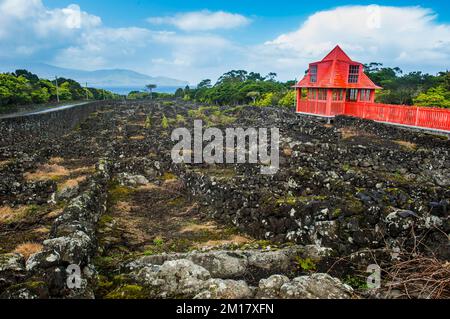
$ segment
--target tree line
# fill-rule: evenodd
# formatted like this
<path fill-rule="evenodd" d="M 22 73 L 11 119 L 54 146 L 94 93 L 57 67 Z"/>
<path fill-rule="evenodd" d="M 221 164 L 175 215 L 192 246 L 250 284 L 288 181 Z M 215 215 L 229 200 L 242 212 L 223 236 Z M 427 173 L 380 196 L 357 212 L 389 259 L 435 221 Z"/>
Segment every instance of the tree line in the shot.
<path fill-rule="evenodd" d="M 415 72 L 405 73 L 399 68 L 383 67 L 382 63 L 371 63 L 364 66 L 365 72 L 373 82 L 384 88 L 377 93 L 376 101 L 382 103 L 427 106 L 435 107 L 450 108 L 450 71 L 440 72 L 436 75 L 432 75 L 420 72 Z"/>
<path fill-rule="evenodd" d="M 293 107 L 295 103 L 295 90 L 291 88 L 297 81 L 280 82 L 276 80 L 278 74 L 270 73 L 266 76 L 256 73 L 243 70 L 233 70 L 224 74 L 213 84 L 210 79 L 203 80 L 194 88 L 187 87 L 178 89 L 173 96 L 178 98 L 216 105 L 231 105 L 250 104 L 260 106 L 270 106 Z M 404 74 L 400 68 L 383 67 L 381 63 L 371 63 L 364 66 L 365 72 L 375 83 L 384 89 L 377 92 L 376 101 L 380 103 L 428 106 L 450 108 L 450 71 L 441 72 L 436 75 L 432 75 L 420 72 L 412 72 Z"/>
<path fill-rule="evenodd" d="M 87 98 L 92 100 L 115 99 L 121 97 L 109 91 L 101 89 L 91 88 L 83 88 L 79 83 L 74 80 L 60 77 L 52 81 L 40 78 L 36 75 L 26 70 L 17 70 L 12 73 L 0 73 L 0 110 L 6 110 L 18 105 L 41 104 L 57 101 L 58 97 L 60 101 L 71 101 L 82 100 Z M 55 84 L 58 83 L 58 91 Z"/>
<path fill-rule="evenodd" d="M 270 73 L 266 76 L 262 76 L 260 73 L 250 72 L 243 70 L 232 70 L 222 75 L 213 86 L 211 79 L 206 79 L 200 82 L 196 88 L 180 88 L 175 92 L 175 96 L 187 100 L 193 100 L 205 103 L 219 105 L 230 105 L 251 104 L 259 106 L 273 106 L 278 105 L 284 107 L 295 106 L 295 92 L 291 87 L 295 85 L 295 81 L 280 82 L 276 80 L 277 73 Z"/>

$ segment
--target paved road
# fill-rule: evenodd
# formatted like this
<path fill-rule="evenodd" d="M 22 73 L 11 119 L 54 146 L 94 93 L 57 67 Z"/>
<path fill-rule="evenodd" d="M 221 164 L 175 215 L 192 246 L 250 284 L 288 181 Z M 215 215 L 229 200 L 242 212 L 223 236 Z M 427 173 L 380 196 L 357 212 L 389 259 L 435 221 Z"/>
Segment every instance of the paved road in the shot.
<path fill-rule="evenodd" d="M 40 114 L 48 113 L 65 109 L 71 108 L 77 106 L 86 104 L 91 102 L 79 102 L 81 103 L 77 103 L 59 106 L 51 108 L 44 109 L 26 112 L 20 112 L 11 114 L 1 115 L 0 114 L 0 119 L 13 118 L 17 117 L 21 117 L 33 115 Z"/>

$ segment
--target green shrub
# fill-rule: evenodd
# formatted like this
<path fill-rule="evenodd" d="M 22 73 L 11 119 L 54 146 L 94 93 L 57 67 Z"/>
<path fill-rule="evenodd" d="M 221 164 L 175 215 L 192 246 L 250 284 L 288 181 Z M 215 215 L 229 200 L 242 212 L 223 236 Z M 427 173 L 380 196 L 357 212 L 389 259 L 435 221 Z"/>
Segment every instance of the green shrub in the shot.
<path fill-rule="evenodd" d="M 161 126 L 162 124 L 162 128 L 167 129 L 169 127 L 169 123 L 167 117 L 164 115 L 162 119 Z"/>

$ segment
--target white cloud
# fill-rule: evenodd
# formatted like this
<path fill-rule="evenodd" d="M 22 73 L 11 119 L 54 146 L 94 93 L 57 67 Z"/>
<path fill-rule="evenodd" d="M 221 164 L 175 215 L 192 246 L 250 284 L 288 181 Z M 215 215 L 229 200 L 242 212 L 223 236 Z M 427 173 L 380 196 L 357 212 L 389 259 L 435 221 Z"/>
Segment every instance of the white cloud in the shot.
<path fill-rule="evenodd" d="M 41 11 L 45 9 L 43 5 L 41 0 L 0 0 L 0 12 L 2 15 L 2 20 L 5 19 L 12 18 L 23 19 L 32 16 Z"/>
<path fill-rule="evenodd" d="M 97 28 L 81 34 L 75 43 L 58 51 L 52 62 L 58 65 L 73 68 L 92 69 L 114 67 L 119 67 L 119 64 L 123 64 L 129 61 L 136 63 L 140 62 L 143 54 L 150 54 L 149 49 L 151 43 L 157 38 L 164 35 L 164 32 L 153 32 L 144 28 L 130 27 L 128 28 Z"/>
<path fill-rule="evenodd" d="M 442 70 L 450 65 L 450 25 L 437 22 L 436 16 L 431 10 L 420 7 L 357 6 L 345 6 L 330 10 L 318 12 L 310 16 L 296 31 L 284 34 L 258 48 L 282 68 L 291 68 L 295 66 L 306 68 L 308 62 L 312 62 L 321 58 L 337 44 L 341 45 L 349 54 L 353 58 L 362 62 L 382 61 L 385 65 L 402 67 L 406 69 Z M 299 69 L 299 73 L 304 70 Z"/>
<path fill-rule="evenodd" d="M 165 75 L 194 81 L 203 77 L 202 72 L 209 68 L 221 68 L 225 55 L 232 57 L 234 45 L 222 37 L 211 35 L 181 35 L 174 32 L 158 31 L 152 31 L 145 28 L 129 28 L 98 28 L 87 33 L 83 33 L 75 44 L 57 51 L 56 57 L 50 62 L 57 65 L 72 68 L 80 68 L 93 70 L 101 68 L 129 68 L 141 72 L 154 75 Z"/>
<path fill-rule="evenodd" d="M 101 25 L 101 20 L 98 16 L 91 15 L 85 12 L 81 11 L 78 5 L 71 4 L 67 7 L 62 9 L 47 10 L 35 21 L 35 29 L 38 35 L 43 36 L 47 36 L 56 32 L 65 33 L 75 31 L 73 30 L 88 29 L 93 28 Z"/>
<path fill-rule="evenodd" d="M 22 46 L 43 47 L 43 48 L 51 46 L 51 42 L 61 44 L 61 39 L 67 43 L 71 41 L 85 30 L 91 29 L 101 25 L 101 18 L 82 11 L 78 5 L 72 4 L 64 8 L 49 9 L 44 6 L 41 0 L 0 0 L 0 43 L 4 45 L 0 51 L 0 55 L 4 55 L 7 51 L 19 53 L 34 52 L 34 50 L 11 50 L 11 46 L 18 48 Z"/>
<path fill-rule="evenodd" d="M 242 26 L 248 25 L 251 21 L 246 16 L 220 11 L 212 12 L 208 10 L 203 10 L 194 12 L 180 13 L 173 16 L 161 17 L 152 17 L 147 19 L 151 24 L 166 25 L 173 25 L 180 29 L 187 31 L 206 31 L 220 29 L 231 29 Z"/>

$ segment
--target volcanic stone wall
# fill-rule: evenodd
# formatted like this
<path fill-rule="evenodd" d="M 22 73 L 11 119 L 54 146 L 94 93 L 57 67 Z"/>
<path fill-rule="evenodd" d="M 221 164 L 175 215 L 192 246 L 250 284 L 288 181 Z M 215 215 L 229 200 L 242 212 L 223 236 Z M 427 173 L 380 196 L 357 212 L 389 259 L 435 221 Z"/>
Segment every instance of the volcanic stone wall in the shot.
<path fill-rule="evenodd" d="M 434 250 L 448 258 L 448 245 L 445 236 L 441 238 L 437 227 L 447 231 L 449 226 L 448 195 L 448 161 L 448 141 L 420 132 L 411 132 L 395 127 L 369 121 L 346 117 L 337 117 L 332 128 L 316 125 L 305 125 L 296 129 L 299 133 L 304 132 L 320 141 L 316 143 L 302 141 L 300 133 L 288 159 L 280 158 L 281 165 L 279 173 L 273 176 L 260 175 L 257 166 L 247 165 L 234 165 L 235 174 L 225 178 L 215 178 L 202 173 L 188 171 L 181 177 L 193 194 L 203 196 L 203 204 L 215 218 L 232 223 L 253 236 L 280 241 L 294 241 L 298 243 L 318 244 L 333 248 L 342 253 L 349 253 L 365 247 L 381 248 L 387 240 L 393 247 L 409 238 L 409 233 L 414 226 L 416 234 L 423 233 L 431 245 L 440 246 Z M 373 145 L 359 146 L 359 142 L 346 146 L 341 143 L 336 143 L 334 131 L 346 127 L 372 134 L 381 140 L 400 139 L 422 146 L 428 146 L 430 150 L 421 150 L 410 155 L 406 152 Z M 414 175 L 416 182 L 411 182 L 398 173 L 387 180 L 382 173 L 404 169 L 408 167 L 405 176 Z M 424 170 L 423 163 L 429 163 L 433 170 Z M 408 164 L 403 163 L 403 157 L 408 157 Z"/>
<path fill-rule="evenodd" d="M 30 257 L 23 268 L 23 260 L 17 260 L 18 265 L 15 276 L 9 276 L 9 284 L 16 284 L 0 294 L 0 298 L 24 298 L 28 299 L 39 298 L 94 298 L 94 294 L 92 289 L 95 272 L 91 260 L 97 250 L 96 228 L 100 217 L 106 211 L 107 187 L 110 177 L 110 162 L 106 159 L 101 159 L 96 167 L 96 173 L 90 178 L 88 188 L 78 196 L 70 201 L 60 216 L 55 220 L 48 240 L 44 241 L 42 251 Z M 73 282 L 75 289 L 68 289 L 67 280 L 71 274 L 78 275 Z M 12 253 L 1 258 L 19 258 Z M 5 283 L 5 278 L 1 276 L 0 281 Z M 80 273 L 75 273 L 77 268 Z"/>
<path fill-rule="evenodd" d="M 88 118 L 91 113 L 101 109 L 105 106 L 115 102 L 110 102 L 100 101 L 51 112 L 10 118 L 0 119 L 0 147 L 22 142 L 28 140 L 38 138 L 46 138 L 58 136 L 67 132 L 72 129 L 78 124 Z"/>

